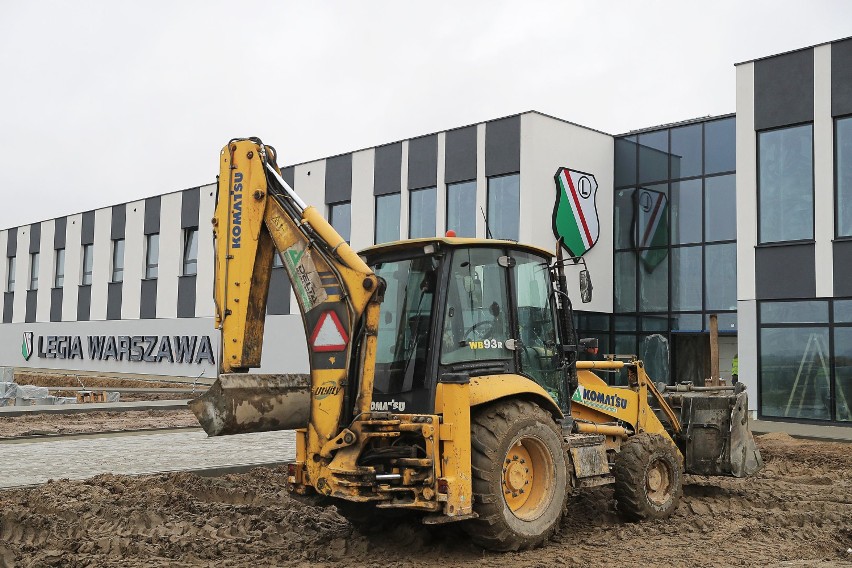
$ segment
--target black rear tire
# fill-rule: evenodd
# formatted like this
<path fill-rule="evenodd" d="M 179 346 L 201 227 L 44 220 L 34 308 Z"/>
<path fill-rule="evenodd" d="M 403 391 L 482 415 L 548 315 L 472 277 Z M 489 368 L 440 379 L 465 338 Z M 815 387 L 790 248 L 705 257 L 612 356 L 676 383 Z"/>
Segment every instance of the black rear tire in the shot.
<path fill-rule="evenodd" d="M 676 508 L 682 495 L 683 471 L 682 461 L 673 442 L 661 435 L 646 433 L 641 433 L 633 436 L 623 443 L 616 457 L 614 468 L 615 481 L 615 495 L 618 511 L 626 520 L 633 521 L 667 518 Z"/>
<path fill-rule="evenodd" d="M 567 507 L 568 492 L 567 465 L 560 430 L 550 414 L 534 403 L 518 400 L 507 400 L 494 403 L 475 412 L 471 420 L 473 508 L 479 517 L 464 524 L 465 529 L 476 544 L 494 551 L 514 551 L 540 546 L 556 532 Z"/>

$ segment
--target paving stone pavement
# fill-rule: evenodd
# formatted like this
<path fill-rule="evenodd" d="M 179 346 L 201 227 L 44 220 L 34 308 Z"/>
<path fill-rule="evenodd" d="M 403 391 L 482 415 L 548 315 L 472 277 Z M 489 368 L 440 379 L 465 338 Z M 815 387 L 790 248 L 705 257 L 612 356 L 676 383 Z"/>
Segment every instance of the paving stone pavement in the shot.
<path fill-rule="evenodd" d="M 0 445 L 0 488 L 6 488 L 43 483 L 51 479 L 85 479 L 101 473 L 127 474 L 132 475 L 163 472 L 249 465 L 292 460 L 295 456 L 295 434 L 291 431 L 255 433 L 210 438 L 200 431 L 132 435 L 113 435 L 93 438 L 38 441 Z"/>

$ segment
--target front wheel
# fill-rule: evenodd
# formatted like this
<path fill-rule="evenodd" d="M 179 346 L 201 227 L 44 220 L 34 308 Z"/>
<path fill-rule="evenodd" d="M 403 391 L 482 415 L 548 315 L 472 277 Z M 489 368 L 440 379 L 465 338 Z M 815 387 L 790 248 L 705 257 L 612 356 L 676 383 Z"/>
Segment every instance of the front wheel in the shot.
<path fill-rule="evenodd" d="M 646 433 L 641 433 L 630 438 L 622 444 L 614 465 L 616 503 L 619 511 L 627 520 L 636 521 L 647 519 L 661 519 L 669 516 L 676 509 L 682 494 L 683 470 L 680 457 L 673 442 L 661 435 Z"/>
<path fill-rule="evenodd" d="M 500 551 L 520 550 L 539 546 L 556 532 L 567 505 L 567 467 L 559 430 L 551 415 L 540 407 L 528 401 L 510 400 L 497 402 L 477 411 L 471 419 L 471 456 L 474 500 L 473 508 L 479 517 L 466 523 L 466 529 L 472 540 L 484 548 Z"/>

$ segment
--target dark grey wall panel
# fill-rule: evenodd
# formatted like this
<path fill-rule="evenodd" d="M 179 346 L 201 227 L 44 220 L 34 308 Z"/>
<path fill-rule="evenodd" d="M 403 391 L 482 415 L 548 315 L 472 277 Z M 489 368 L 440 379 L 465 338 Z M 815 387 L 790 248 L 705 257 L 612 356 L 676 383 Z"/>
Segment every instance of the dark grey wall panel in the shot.
<path fill-rule="evenodd" d="M 63 289 L 63 288 L 51 288 L 50 322 L 57 322 L 62 321 Z"/>
<path fill-rule="evenodd" d="M 270 289 L 267 304 L 267 313 L 274 315 L 285 315 L 290 313 L 290 295 L 291 287 L 289 278 L 286 271 L 283 267 L 272 269 L 270 284 Z"/>
<path fill-rule="evenodd" d="M 193 188 L 182 191 L 181 220 L 181 227 L 186 228 L 199 227 L 199 221 L 200 188 Z"/>
<path fill-rule="evenodd" d="M 16 256 L 17 252 L 17 240 L 18 228 L 16 227 L 8 230 L 7 233 L 7 249 L 6 256 L 11 257 Z"/>
<path fill-rule="evenodd" d="M 816 293 L 815 278 L 815 244 L 797 244 L 793 245 L 762 247 L 755 248 L 756 286 L 756 299 L 814 298 Z"/>
<path fill-rule="evenodd" d="M 285 182 L 290 185 L 291 188 L 295 189 L 295 181 L 294 183 L 295 175 L 295 168 L 292 166 L 281 169 L 281 175 Z"/>
<path fill-rule="evenodd" d="M 38 223 L 30 225 L 30 232 L 29 253 L 35 253 L 40 251 L 41 237 L 41 223 Z"/>
<path fill-rule="evenodd" d="M 520 115 L 488 122 L 486 124 L 485 157 L 485 164 L 486 176 L 492 176 L 520 172 Z"/>
<path fill-rule="evenodd" d="M 157 282 L 156 278 L 151 280 L 141 280 L 141 286 L 140 309 L 140 319 L 151 319 L 156 318 L 157 286 Z"/>
<path fill-rule="evenodd" d="M 90 211 L 82 214 L 81 237 L 81 245 L 89 244 L 93 244 L 94 240 L 95 211 Z"/>
<path fill-rule="evenodd" d="M 477 156 L 477 126 L 468 127 L 447 131 L 445 141 L 445 183 L 450 183 L 473 180 L 476 178 Z"/>
<path fill-rule="evenodd" d="M 111 239 L 113 240 L 125 238 L 126 210 L 126 204 L 121 204 L 112 207 L 111 228 Z"/>
<path fill-rule="evenodd" d="M 54 243 L 54 249 L 62 249 L 66 247 L 67 217 L 61 217 L 56 219 L 55 220 Z"/>
<path fill-rule="evenodd" d="M 400 142 L 377 147 L 375 151 L 374 176 L 374 195 L 383 195 L 397 193 L 401 192 L 401 172 L 402 146 L 401 142 Z"/>
<path fill-rule="evenodd" d="M 90 317 L 91 297 L 91 285 L 82 286 L 81 284 L 78 288 L 77 321 L 89 321 Z"/>
<path fill-rule="evenodd" d="M 196 296 L 196 275 L 184 276 L 179 277 L 178 282 L 177 316 L 180 318 L 191 318 L 195 317 Z"/>
<path fill-rule="evenodd" d="M 437 186 L 437 134 L 417 138 L 411 139 L 409 143 L 408 162 L 408 189 L 414 189 Z"/>
<path fill-rule="evenodd" d="M 834 297 L 848 297 L 852 296 L 852 241 L 835 241 L 833 244 L 833 265 Z"/>
<path fill-rule="evenodd" d="M 28 290 L 26 294 L 26 298 L 25 323 L 31 323 L 36 321 L 37 298 L 38 292 L 37 290 Z"/>
<path fill-rule="evenodd" d="M 5 292 L 4 295 L 3 323 L 11 323 L 13 316 L 14 292 Z"/>
<path fill-rule="evenodd" d="M 351 200 L 352 186 L 352 153 L 326 159 L 325 190 L 325 200 L 326 204 L 334 203 Z"/>
<path fill-rule="evenodd" d="M 123 282 L 108 282 L 107 309 L 107 320 L 121 320 L 121 314 L 123 290 Z"/>
<path fill-rule="evenodd" d="M 152 234 L 160 232 L 160 219 L 161 199 L 159 195 L 155 197 L 147 198 L 145 202 L 144 234 Z"/>
<path fill-rule="evenodd" d="M 755 62 L 754 85 L 755 130 L 761 130 L 809 121 L 813 121 L 814 91 L 814 74 L 813 49 L 807 49 L 761 60 Z"/>
<path fill-rule="evenodd" d="M 852 114 L 852 38 L 831 44 L 831 70 L 832 76 L 831 81 L 832 115 L 837 116 L 848 114 Z"/>

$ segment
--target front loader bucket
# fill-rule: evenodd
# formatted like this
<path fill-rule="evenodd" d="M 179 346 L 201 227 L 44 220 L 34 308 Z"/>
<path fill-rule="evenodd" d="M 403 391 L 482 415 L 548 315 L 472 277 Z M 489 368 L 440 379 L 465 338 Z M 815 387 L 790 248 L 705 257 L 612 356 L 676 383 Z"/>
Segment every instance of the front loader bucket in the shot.
<path fill-rule="evenodd" d="M 663 397 L 676 413 L 681 423 L 682 431 L 676 438 L 684 457 L 685 472 L 700 475 L 746 477 L 754 474 L 764 465 L 749 426 L 747 394 L 741 388 L 722 390 L 693 390 L 692 385 L 677 385 L 666 387 Z"/>
<path fill-rule="evenodd" d="M 221 374 L 216 382 L 200 397 L 190 401 L 188 405 L 207 434 L 213 436 L 304 428 L 308 426 L 310 411 L 310 374 Z"/>

